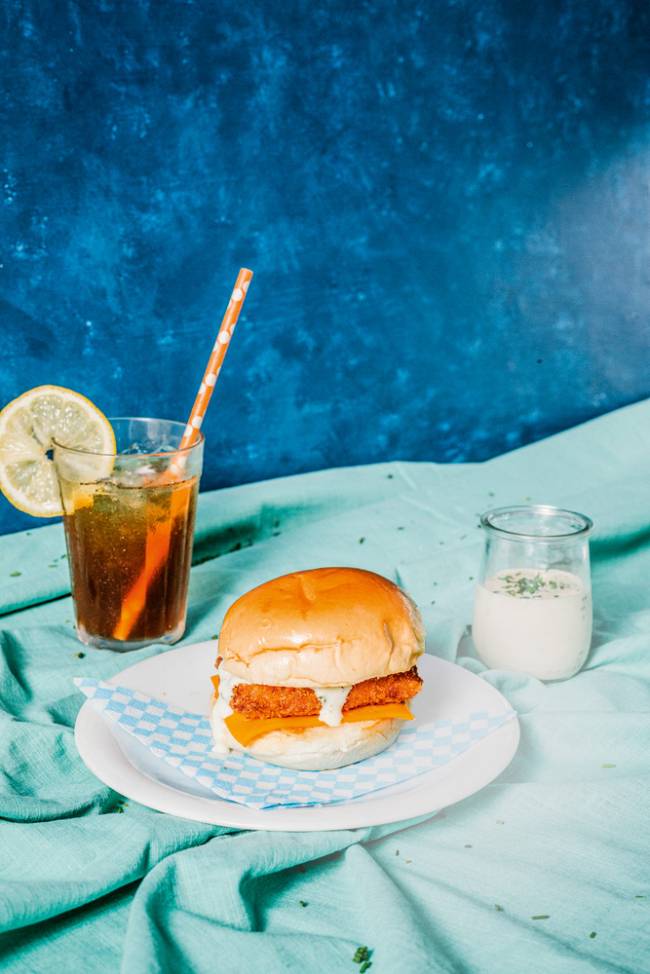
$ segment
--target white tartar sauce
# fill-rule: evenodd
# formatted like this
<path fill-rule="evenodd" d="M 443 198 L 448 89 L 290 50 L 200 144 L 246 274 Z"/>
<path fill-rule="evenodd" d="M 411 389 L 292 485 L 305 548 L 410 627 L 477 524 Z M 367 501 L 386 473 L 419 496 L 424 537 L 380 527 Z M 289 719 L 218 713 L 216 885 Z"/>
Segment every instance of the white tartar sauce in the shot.
<path fill-rule="evenodd" d="M 319 720 L 331 727 L 340 726 L 342 719 L 342 709 L 346 699 L 350 690 L 350 686 L 343 686 L 332 688 L 318 688 L 315 692 L 321 706 L 319 716 Z"/>
<path fill-rule="evenodd" d="M 574 675 L 584 663 L 589 651 L 592 632 L 592 609 L 591 592 L 575 574 L 557 569 L 513 569 L 500 571 L 477 586 L 473 627 L 474 643 L 479 656 L 490 667 L 520 671 L 544 680 L 563 679 Z"/>

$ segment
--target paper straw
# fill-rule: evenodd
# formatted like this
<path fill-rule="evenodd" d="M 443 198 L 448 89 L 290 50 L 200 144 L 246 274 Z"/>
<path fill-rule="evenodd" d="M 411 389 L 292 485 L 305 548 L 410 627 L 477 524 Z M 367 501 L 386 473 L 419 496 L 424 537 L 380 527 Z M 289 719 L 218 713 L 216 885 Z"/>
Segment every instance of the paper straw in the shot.
<path fill-rule="evenodd" d="M 144 566 L 139 576 L 127 594 L 122 605 L 119 619 L 113 634 L 116 639 L 123 640 L 127 639 L 145 606 L 149 585 L 168 557 L 172 523 L 174 516 L 179 516 L 189 500 L 189 493 L 179 489 L 174 491 L 169 519 L 148 533 L 147 537 Z M 179 450 L 188 449 L 201 426 L 219 375 L 253 275 L 253 271 L 241 267 L 236 281 L 188 421 L 179 445 Z M 175 480 L 182 474 L 185 466 L 184 458 L 178 458 L 169 466 Z"/>
<path fill-rule="evenodd" d="M 246 268 L 241 268 L 236 281 L 200 386 L 198 391 L 180 444 L 179 449 L 187 448 L 194 438 L 196 432 L 201 426 L 219 375 L 253 275 L 252 271 Z"/>

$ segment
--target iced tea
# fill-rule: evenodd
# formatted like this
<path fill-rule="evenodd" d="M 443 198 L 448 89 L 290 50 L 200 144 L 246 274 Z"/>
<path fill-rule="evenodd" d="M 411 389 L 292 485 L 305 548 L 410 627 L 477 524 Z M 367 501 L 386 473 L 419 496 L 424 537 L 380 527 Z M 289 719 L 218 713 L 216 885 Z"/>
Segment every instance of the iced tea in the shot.
<path fill-rule="evenodd" d="M 128 650 L 154 642 L 174 642 L 182 636 L 185 623 L 201 453 L 174 454 L 168 429 L 159 446 L 168 448 L 154 454 L 140 452 L 157 444 L 137 437 L 132 426 L 129 451 L 112 458 L 111 470 L 100 462 L 95 469 L 98 479 L 90 476 L 92 466 L 86 457 L 55 457 L 61 494 L 78 633 L 82 641 L 104 648 Z"/>

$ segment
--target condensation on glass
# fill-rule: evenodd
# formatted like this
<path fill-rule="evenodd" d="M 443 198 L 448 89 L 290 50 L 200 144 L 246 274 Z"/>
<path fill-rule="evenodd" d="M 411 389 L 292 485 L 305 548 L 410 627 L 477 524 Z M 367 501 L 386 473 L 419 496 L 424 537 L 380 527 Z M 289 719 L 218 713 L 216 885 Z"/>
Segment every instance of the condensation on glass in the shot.
<path fill-rule="evenodd" d="M 203 457 L 203 436 L 198 432 L 193 446 L 178 450 L 186 424 L 154 419 L 120 418 L 111 420 L 117 443 L 115 455 L 95 454 L 54 445 L 54 457 L 62 503 L 78 635 L 83 643 L 120 651 L 136 649 L 153 642 L 173 643 L 182 637 L 185 628 L 189 574 L 191 564 L 196 504 Z"/>

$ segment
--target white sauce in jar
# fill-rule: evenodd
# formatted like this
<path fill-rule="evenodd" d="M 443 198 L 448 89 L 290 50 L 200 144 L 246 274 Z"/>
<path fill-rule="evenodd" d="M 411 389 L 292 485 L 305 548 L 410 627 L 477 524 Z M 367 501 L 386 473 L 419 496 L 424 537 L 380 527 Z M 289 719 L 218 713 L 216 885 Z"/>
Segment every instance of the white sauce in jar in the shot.
<path fill-rule="evenodd" d="M 477 587 L 474 612 L 473 637 L 478 655 L 490 667 L 520 671 L 544 680 L 563 679 L 574 675 L 583 664 L 588 654 L 592 636 L 592 609 L 591 592 L 578 577 L 572 573 L 556 569 L 513 569 L 500 571 Z"/>

